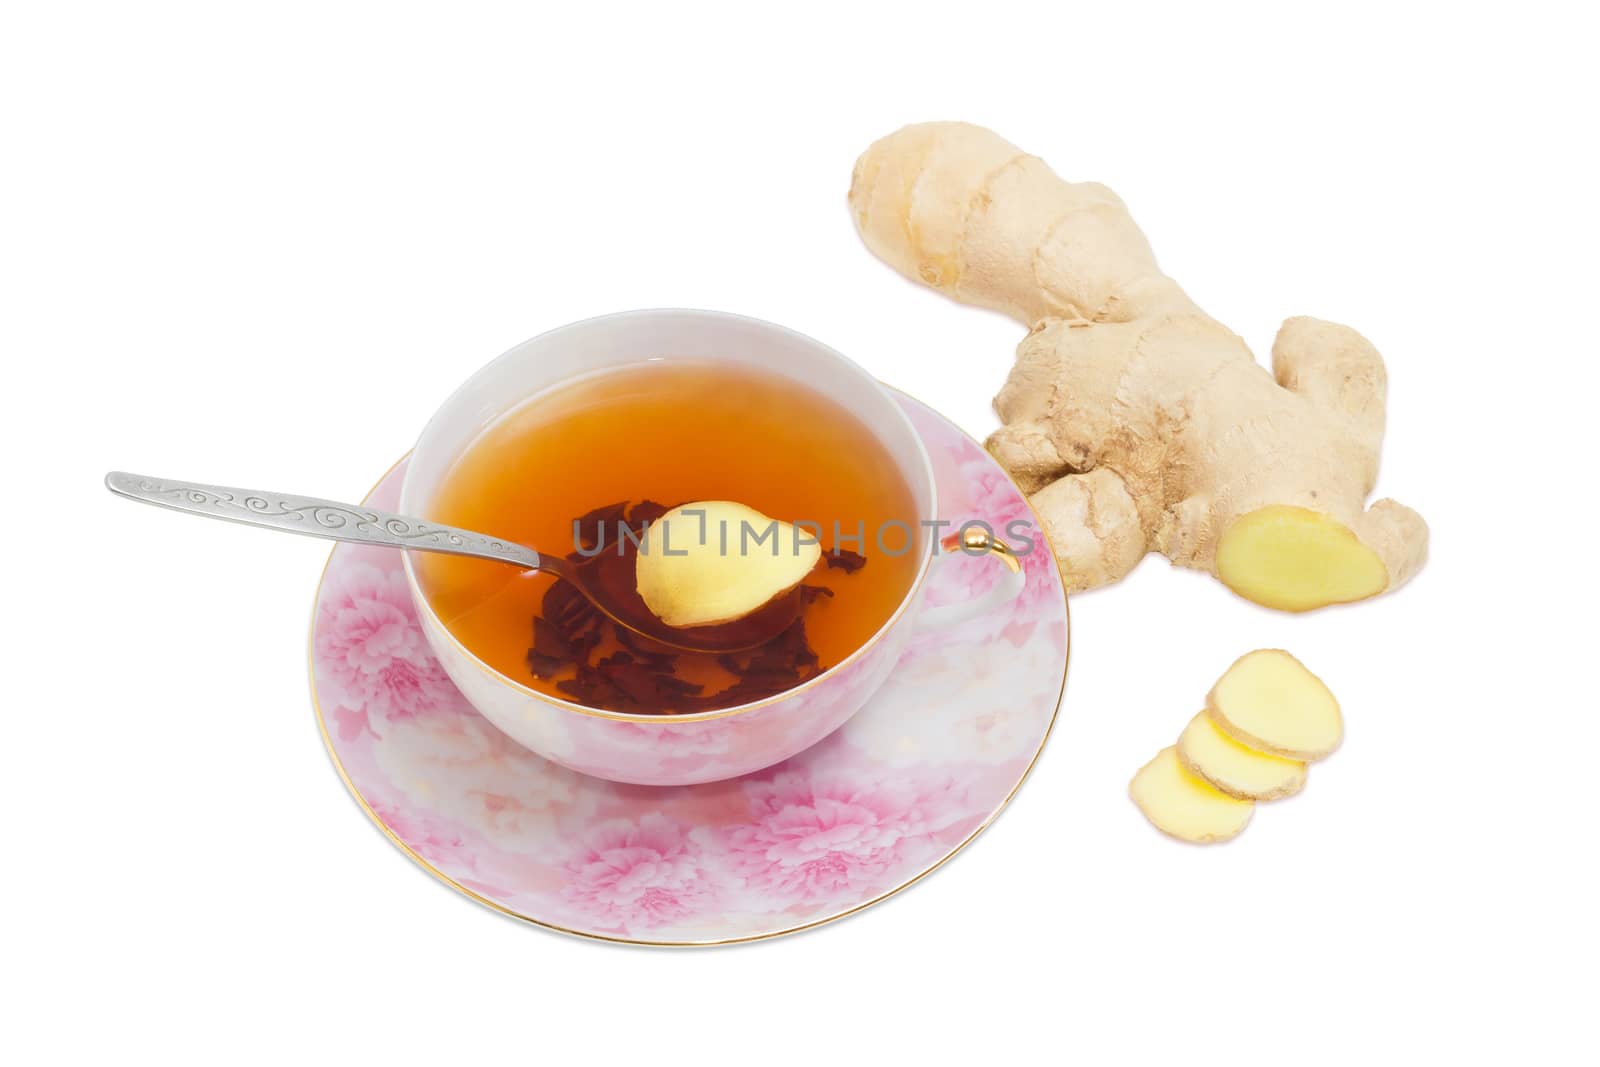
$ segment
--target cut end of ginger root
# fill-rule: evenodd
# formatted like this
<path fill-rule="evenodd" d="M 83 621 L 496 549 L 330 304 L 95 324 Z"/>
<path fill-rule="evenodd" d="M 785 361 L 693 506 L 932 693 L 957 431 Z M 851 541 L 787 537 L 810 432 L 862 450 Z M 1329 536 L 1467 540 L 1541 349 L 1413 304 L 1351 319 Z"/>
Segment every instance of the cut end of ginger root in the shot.
<path fill-rule="evenodd" d="M 1209 716 L 1221 731 L 1248 748 L 1290 759 L 1316 761 L 1332 753 L 1343 739 L 1342 715 L 1337 701 L 1324 683 L 1288 652 L 1271 649 L 1250 652 L 1235 662 L 1209 692 L 1206 707 Z"/>
<path fill-rule="evenodd" d="M 822 557 L 818 539 L 806 529 L 776 520 L 742 504 L 728 501 L 700 501 L 676 507 L 648 525 L 638 549 L 635 571 L 637 590 L 646 607 L 667 625 L 680 628 L 722 624 L 743 618 L 799 585 Z"/>
<path fill-rule="evenodd" d="M 1218 542 L 1215 565 L 1219 579 L 1240 596 L 1269 608 L 1296 612 L 1369 598 L 1385 591 L 1389 583 L 1388 571 L 1381 558 L 1346 526 L 1318 512 L 1301 507 L 1270 506 L 1247 513 L 1231 524 Z"/>
<path fill-rule="evenodd" d="M 1221 731 L 1204 711 L 1194 717 L 1179 738 L 1176 749 L 1179 760 L 1187 770 L 1228 795 L 1242 799 L 1259 800 L 1281 799 L 1299 792 L 1307 780 L 1307 766 L 1305 762 L 1258 752 L 1241 744 Z"/>
<path fill-rule="evenodd" d="M 1130 784 L 1130 796 L 1149 821 L 1158 829 L 1172 837 L 1191 843 L 1220 843 L 1236 836 L 1249 824 L 1256 802 L 1227 795 L 1185 768 L 1175 746 L 1164 749 L 1135 775 Z"/>

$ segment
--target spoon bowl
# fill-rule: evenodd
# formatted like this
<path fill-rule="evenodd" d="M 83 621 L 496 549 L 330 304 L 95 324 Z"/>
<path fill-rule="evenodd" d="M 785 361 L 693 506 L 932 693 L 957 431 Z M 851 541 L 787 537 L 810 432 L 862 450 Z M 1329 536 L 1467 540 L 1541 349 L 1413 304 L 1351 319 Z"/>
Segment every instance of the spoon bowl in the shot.
<path fill-rule="evenodd" d="M 635 573 L 637 548 L 625 537 L 616 551 L 607 550 L 575 563 L 564 558 L 544 556 L 541 569 L 573 584 L 594 606 L 614 622 L 638 634 L 682 650 L 721 653 L 740 651 L 761 646 L 777 637 L 797 619 L 803 607 L 803 594 L 798 586 L 777 595 L 744 617 L 725 622 L 691 627 L 669 627 L 648 608 L 638 593 Z"/>

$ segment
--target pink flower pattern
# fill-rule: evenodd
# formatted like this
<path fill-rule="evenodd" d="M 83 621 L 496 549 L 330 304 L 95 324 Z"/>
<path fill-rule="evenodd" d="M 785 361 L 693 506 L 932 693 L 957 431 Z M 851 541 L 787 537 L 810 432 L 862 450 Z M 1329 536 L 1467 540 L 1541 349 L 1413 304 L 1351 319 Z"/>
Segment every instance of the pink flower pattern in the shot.
<path fill-rule="evenodd" d="M 356 563 L 348 567 L 330 568 L 318 607 L 314 649 L 321 682 L 342 691 L 350 706 L 363 708 L 368 720 L 411 718 L 458 704 L 459 696 L 428 647 L 417 620 L 403 572 L 397 566 L 387 571 L 372 563 Z"/>
<path fill-rule="evenodd" d="M 708 869 L 706 857 L 685 826 L 659 813 L 650 813 L 636 820 L 614 819 L 596 826 L 564 865 L 568 880 L 562 894 L 565 902 L 586 919 L 607 930 L 646 931 L 691 920 L 716 906 L 715 877 Z"/>
<path fill-rule="evenodd" d="M 371 806 L 374 815 L 380 822 L 422 857 L 432 863 L 450 862 L 463 854 L 464 839 L 461 831 L 444 821 L 431 817 L 425 812 L 395 802 L 373 802 Z"/>
<path fill-rule="evenodd" d="M 1025 593 L 986 624 L 915 636 L 891 678 L 844 728 L 777 767 L 729 781 L 669 788 L 621 785 L 562 769 L 515 745 L 467 705 L 430 652 L 411 604 L 398 555 L 339 546 L 321 587 L 313 635 L 313 675 L 333 754 L 376 818 L 415 855 L 445 877 L 526 918 L 574 931 L 630 939 L 688 942 L 762 936 L 802 926 L 857 907 L 909 882 L 958 848 L 1003 805 L 1037 753 L 1054 715 L 1066 653 L 1066 610 L 1056 573 L 1042 550 L 1027 561 Z M 982 516 L 999 530 L 1013 517 L 1031 517 L 1025 502 L 977 445 L 928 409 L 902 399 L 934 460 L 945 517 Z M 994 578 L 982 560 L 937 575 L 929 599 L 956 599 Z M 372 495 L 373 506 L 394 507 L 400 480 L 399 468 Z"/>
<path fill-rule="evenodd" d="M 825 769 L 808 773 L 784 770 L 769 779 L 745 782 L 744 788 L 750 803 L 750 821 L 729 830 L 724 841 L 734 868 L 743 876 L 746 888 L 774 908 L 837 903 L 844 899 L 867 899 L 892 887 L 895 875 L 936 849 L 935 833 L 972 815 L 953 780 L 919 784 L 907 776 L 877 778 L 848 770 L 836 772 Z"/>

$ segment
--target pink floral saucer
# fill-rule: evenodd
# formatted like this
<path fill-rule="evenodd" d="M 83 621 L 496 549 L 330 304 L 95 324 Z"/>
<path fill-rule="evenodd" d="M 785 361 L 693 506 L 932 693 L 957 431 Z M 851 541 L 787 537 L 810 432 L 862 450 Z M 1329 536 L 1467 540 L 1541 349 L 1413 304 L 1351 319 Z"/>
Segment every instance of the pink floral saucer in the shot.
<path fill-rule="evenodd" d="M 311 669 L 317 717 L 334 764 L 358 802 L 390 839 L 428 871 L 480 903 L 541 926 L 599 939 L 652 944 L 713 944 L 764 938 L 803 929 L 853 913 L 917 881 L 971 841 L 1006 806 L 1041 751 L 1059 706 L 1067 664 L 1069 623 L 1059 573 L 1041 534 L 1024 560 L 1027 583 L 1020 598 L 967 626 L 916 636 L 887 683 L 847 725 L 796 758 L 743 778 L 689 787 L 654 788 L 613 784 L 551 764 L 508 739 L 466 704 L 431 654 L 411 606 L 398 552 L 347 545 L 335 547 L 319 588 L 311 638 Z M 927 444 L 945 517 L 985 519 L 995 530 L 1032 515 L 1019 491 L 978 445 L 938 414 L 911 398 L 897 396 Z M 930 578 L 928 605 L 967 599 L 997 577 L 987 559 L 951 560 Z M 377 508 L 395 506 L 404 460 L 367 497 Z"/>

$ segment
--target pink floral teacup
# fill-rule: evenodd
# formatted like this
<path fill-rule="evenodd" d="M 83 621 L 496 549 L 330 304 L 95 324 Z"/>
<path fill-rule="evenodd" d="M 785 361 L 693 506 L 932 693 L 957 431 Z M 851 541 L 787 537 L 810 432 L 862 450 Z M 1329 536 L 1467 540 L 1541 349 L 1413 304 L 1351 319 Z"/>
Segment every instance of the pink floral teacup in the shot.
<path fill-rule="evenodd" d="M 698 713 L 668 716 L 623 713 L 564 701 L 535 690 L 487 666 L 449 631 L 421 591 L 412 558 L 405 559 L 406 577 L 426 638 L 446 672 L 468 701 L 509 737 L 551 761 L 600 778 L 641 785 L 687 785 L 740 776 L 788 759 L 833 732 L 863 706 L 892 670 L 914 629 L 968 621 L 1015 597 L 1024 586 L 1018 559 L 992 531 L 972 526 L 933 545 L 935 524 L 920 523 L 912 543 L 921 563 L 897 610 L 878 632 L 842 662 L 787 691 L 752 703 Z M 515 347 L 471 377 L 433 416 L 413 450 L 401 491 L 400 512 L 424 517 L 456 460 L 490 424 L 539 393 L 582 375 L 664 356 L 685 357 L 767 370 L 803 381 L 848 411 L 876 433 L 910 489 L 919 516 L 939 517 L 933 472 L 922 442 L 903 410 L 868 373 L 830 348 L 781 326 L 729 314 L 689 310 L 645 310 L 600 317 L 559 328 Z M 989 555 L 1000 564 L 996 583 L 968 601 L 925 608 L 920 603 L 931 563 L 957 552 Z"/>

